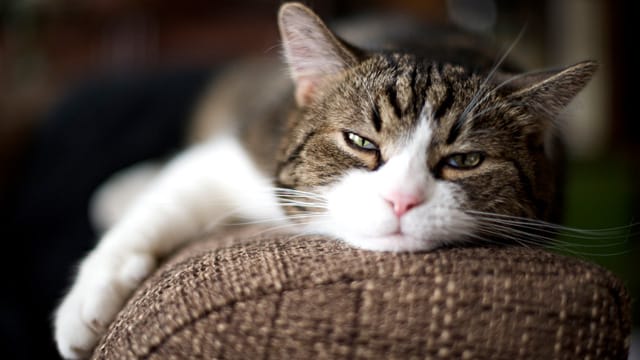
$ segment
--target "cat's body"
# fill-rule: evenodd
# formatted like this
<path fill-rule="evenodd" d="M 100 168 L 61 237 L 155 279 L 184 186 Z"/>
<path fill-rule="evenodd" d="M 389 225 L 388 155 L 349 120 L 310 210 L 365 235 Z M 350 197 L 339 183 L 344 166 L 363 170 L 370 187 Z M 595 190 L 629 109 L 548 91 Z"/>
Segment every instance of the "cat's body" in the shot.
<path fill-rule="evenodd" d="M 114 221 L 94 251 L 82 262 L 76 282 L 56 313 L 55 330 L 59 349 L 64 357 L 86 357 L 133 289 L 154 269 L 158 260 L 194 237 L 232 218 L 270 222 L 292 232 L 323 234 L 365 249 L 388 251 L 429 250 L 441 245 L 500 238 L 501 231 L 486 227 L 491 215 L 547 220 L 554 214 L 557 176 L 553 154 L 555 116 L 586 83 L 596 68 L 591 61 L 555 71 L 518 75 L 491 68 L 491 60 L 479 53 L 456 62 L 424 48 L 377 52 L 358 50 L 337 39 L 311 11 L 296 3 L 282 6 L 279 19 L 285 53 L 293 84 L 282 66 L 266 63 L 248 63 L 228 72 L 206 96 L 195 118 L 194 145 L 161 169 L 149 168 L 112 183 L 103 194 L 116 193 L 134 178 L 145 191 L 131 197 L 124 216 L 111 214 L 107 223 Z"/>

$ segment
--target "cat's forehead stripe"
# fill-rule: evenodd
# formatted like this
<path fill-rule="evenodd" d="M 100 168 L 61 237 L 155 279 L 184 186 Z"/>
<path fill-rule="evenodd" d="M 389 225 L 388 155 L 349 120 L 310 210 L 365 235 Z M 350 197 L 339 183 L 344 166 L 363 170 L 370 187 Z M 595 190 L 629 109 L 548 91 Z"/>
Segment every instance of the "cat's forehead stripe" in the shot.
<path fill-rule="evenodd" d="M 386 87 L 385 92 L 393 111 L 396 118 L 401 118 L 404 112 L 404 106 L 400 104 L 400 100 L 398 98 L 398 78 L 395 83 L 391 83 Z"/>
<path fill-rule="evenodd" d="M 406 115 L 421 116 L 420 110 L 425 108 L 426 102 L 430 102 L 428 106 L 432 109 L 430 121 L 434 121 L 439 124 L 440 120 L 453 110 L 456 102 L 456 92 L 453 88 L 453 84 L 447 75 L 455 72 L 450 65 L 432 62 L 426 63 L 422 63 L 416 62 L 415 58 L 410 58 L 404 63 L 400 63 L 405 67 L 400 67 L 402 74 L 395 76 L 396 92 L 400 95 L 395 95 L 398 106 L 402 111 L 402 115 Z M 421 73 L 422 79 L 418 80 L 418 73 Z M 418 72 L 418 68 L 423 69 Z M 409 112 L 410 108 L 414 111 Z"/>
<path fill-rule="evenodd" d="M 372 122 L 376 131 L 376 132 L 380 132 L 382 127 L 382 119 L 380 113 L 380 108 L 378 103 L 377 102 L 373 102 L 373 107 L 371 116 Z"/>
<path fill-rule="evenodd" d="M 416 79 L 417 75 L 416 64 L 411 63 L 404 61 L 394 61 L 391 69 L 391 73 L 386 81 L 386 85 L 383 91 L 383 96 L 379 100 L 381 106 L 389 109 L 388 113 L 392 114 L 395 119 L 402 119 L 415 113 L 416 89 Z M 378 126 L 374 124 L 378 131 Z"/>
<path fill-rule="evenodd" d="M 470 78 L 473 74 L 457 65 L 428 60 L 410 55 L 397 53 L 399 54 L 383 54 L 372 62 L 375 72 L 369 67 L 370 72 L 365 77 L 370 87 L 364 89 L 373 106 L 369 108 L 369 122 L 375 131 L 385 137 L 397 139 L 397 144 L 407 144 L 416 128 L 419 128 L 419 119 L 425 115 L 430 115 L 424 119 L 430 122 L 436 138 L 443 143 L 452 144 L 462 133 L 464 129 L 462 119 L 457 115 L 467 103 L 465 100 L 474 86 Z"/>
<path fill-rule="evenodd" d="M 450 86 L 446 84 L 445 88 L 445 92 L 444 97 L 437 109 L 433 115 L 435 121 L 439 122 L 442 117 L 451 109 L 454 101 L 454 96 Z"/>
<path fill-rule="evenodd" d="M 462 127 L 465 119 L 461 116 L 458 116 L 453 123 L 453 124 L 450 129 L 449 134 L 446 140 L 446 144 L 451 145 L 457 139 L 461 132 Z"/>

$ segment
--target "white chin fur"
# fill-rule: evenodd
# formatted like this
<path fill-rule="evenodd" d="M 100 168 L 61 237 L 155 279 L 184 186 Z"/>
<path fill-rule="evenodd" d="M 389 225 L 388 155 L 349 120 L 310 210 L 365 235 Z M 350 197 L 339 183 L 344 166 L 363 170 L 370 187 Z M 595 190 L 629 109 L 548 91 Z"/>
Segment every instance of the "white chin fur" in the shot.
<path fill-rule="evenodd" d="M 366 250 L 379 251 L 402 252 L 406 252 L 427 251 L 432 250 L 439 246 L 440 242 L 430 241 L 414 237 L 410 235 L 402 234 L 394 234 L 383 236 L 363 236 L 355 234 L 351 234 L 341 237 L 342 240 L 352 246 Z"/>

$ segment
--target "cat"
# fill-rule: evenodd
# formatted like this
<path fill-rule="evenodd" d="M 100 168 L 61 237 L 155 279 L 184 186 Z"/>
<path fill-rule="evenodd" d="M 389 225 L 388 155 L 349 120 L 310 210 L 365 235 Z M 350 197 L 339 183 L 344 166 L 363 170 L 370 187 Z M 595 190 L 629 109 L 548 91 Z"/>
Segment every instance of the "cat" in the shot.
<path fill-rule="evenodd" d="M 289 78 L 271 62 L 244 64 L 229 72 L 207 95 L 195 122 L 199 134 L 208 134 L 162 167 L 143 166 L 113 181 L 101 198 L 109 198 L 109 188 L 129 192 L 130 203 L 125 209 L 102 210 L 107 230 L 94 250 L 81 263 L 75 282 L 54 314 L 55 342 L 64 358 L 86 358 L 131 293 L 163 257 L 231 215 L 249 221 L 268 221 L 298 234 L 322 234 L 362 249 L 381 251 L 428 251 L 440 246 L 500 237 L 500 225 L 490 222 L 493 217 L 552 220 L 558 195 L 557 115 L 588 82 L 598 66 L 590 60 L 559 69 L 519 74 L 479 53 L 457 57 L 423 47 L 387 49 L 380 51 L 364 50 L 339 39 L 307 6 L 288 2 L 279 9 L 278 20 Z M 127 180 L 141 185 L 127 190 Z"/>

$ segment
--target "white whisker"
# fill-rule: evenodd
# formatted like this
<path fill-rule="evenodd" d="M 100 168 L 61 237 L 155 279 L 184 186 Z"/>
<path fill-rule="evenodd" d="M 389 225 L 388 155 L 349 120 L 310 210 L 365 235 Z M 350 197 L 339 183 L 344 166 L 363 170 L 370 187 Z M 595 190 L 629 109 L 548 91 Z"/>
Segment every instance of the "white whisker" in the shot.
<path fill-rule="evenodd" d="M 477 113 L 474 113 L 473 116 L 469 117 L 466 121 L 471 121 L 481 116 L 494 110 L 509 106 L 513 106 L 523 104 L 523 102 L 511 102 L 507 104 L 505 103 L 500 103 L 496 105 L 487 108 Z"/>
<path fill-rule="evenodd" d="M 499 68 L 504 62 L 508 56 L 513 50 L 520 40 L 524 34 L 527 27 L 526 23 L 522 28 L 519 33 L 511 44 L 505 52 L 499 59 L 493 67 L 480 85 L 477 92 L 474 95 L 469 103 L 465 108 L 461 114 L 460 117 L 464 119 L 469 113 L 476 109 L 481 102 L 477 100 L 486 94 L 487 91 L 489 91 L 487 86 Z"/>
<path fill-rule="evenodd" d="M 234 222 L 227 224 L 223 226 L 236 226 L 243 225 L 262 224 L 277 223 L 290 222 L 291 220 L 310 219 L 325 218 L 328 216 L 323 214 L 299 214 L 297 215 L 293 215 L 274 218 L 269 218 L 253 220 Z"/>
<path fill-rule="evenodd" d="M 638 224 L 603 229 L 587 230 L 568 227 L 539 220 L 508 215 L 471 210 L 464 211 L 475 219 L 477 232 L 486 234 L 524 245 L 544 246 L 561 251 L 580 256 L 614 256 L 629 253 L 628 249 L 617 252 L 608 251 L 604 252 L 588 252 L 580 251 L 576 249 L 609 249 L 627 244 L 630 236 L 629 231 Z M 560 240 L 552 235 L 558 235 L 570 238 L 599 241 L 623 238 L 624 240 L 616 242 L 600 243 L 583 243 L 564 241 Z M 541 232 L 550 236 L 542 235 Z M 626 235 L 621 233 L 627 231 Z"/>
<path fill-rule="evenodd" d="M 534 245 L 527 241 L 525 241 L 520 237 L 516 237 L 512 235 L 499 231 L 495 231 L 495 230 L 496 229 L 479 227 L 478 229 L 480 232 L 495 236 L 495 237 L 513 241 L 514 242 L 529 248 L 529 245 Z M 541 244 L 537 244 L 535 245 L 539 245 Z"/>
<path fill-rule="evenodd" d="M 603 233 L 595 234 L 584 234 L 580 232 L 576 234 L 569 232 L 565 229 L 559 228 L 552 228 L 539 224 L 526 223 L 510 220 L 486 218 L 481 220 L 492 224 L 511 225 L 521 230 L 526 229 L 553 235 L 561 235 L 576 239 L 591 240 L 595 240 L 628 238 L 628 234 L 622 234 L 612 233 L 609 235 Z"/>
<path fill-rule="evenodd" d="M 528 225 L 537 226 L 564 231 L 579 233 L 587 235 L 594 234 L 602 234 L 603 236 L 620 233 L 620 232 L 630 230 L 639 224 L 634 224 L 612 227 L 596 229 L 584 229 L 569 227 L 536 219 L 507 215 L 503 214 L 491 213 L 473 210 L 465 210 L 465 212 L 475 218 L 492 219 L 502 218 L 516 222 L 526 223 Z"/>
<path fill-rule="evenodd" d="M 275 193 L 289 194 L 296 195 L 313 198 L 325 200 L 325 197 L 319 194 L 310 192 L 292 189 L 286 188 L 271 188 L 269 190 Z"/>
<path fill-rule="evenodd" d="M 293 201 L 280 201 L 277 203 L 283 206 L 295 206 L 307 208 L 316 208 L 327 209 L 327 206 L 314 203 L 307 202 Z"/>
<path fill-rule="evenodd" d="M 296 233 L 298 233 L 303 230 L 301 228 L 306 225 L 314 224 L 323 223 L 323 221 L 308 221 L 310 222 L 295 223 L 291 223 L 272 227 L 265 229 L 254 234 L 255 235 L 264 235 L 262 234 L 278 231 L 284 229 L 296 229 Z"/>

